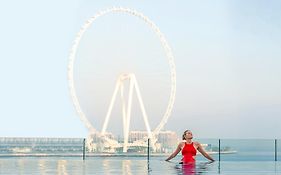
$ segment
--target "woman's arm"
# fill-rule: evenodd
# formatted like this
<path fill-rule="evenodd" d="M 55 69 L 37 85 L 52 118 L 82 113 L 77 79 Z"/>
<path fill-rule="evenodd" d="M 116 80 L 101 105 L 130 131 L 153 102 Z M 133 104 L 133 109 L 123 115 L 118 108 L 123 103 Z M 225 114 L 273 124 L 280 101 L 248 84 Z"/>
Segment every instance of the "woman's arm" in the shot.
<path fill-rule="evenodd" d="M 203 148 L 200 143 L 196 143 L 198 144 L 198 148 L 197 149 L 203 156 L 212 161 L 215 161 Z"/>
<path fill-rule="evenodd" d="M 176 156 L 181 150 L 181 144 L 179 144 L 176 149 L 165 161 L 168 161 Z"/>

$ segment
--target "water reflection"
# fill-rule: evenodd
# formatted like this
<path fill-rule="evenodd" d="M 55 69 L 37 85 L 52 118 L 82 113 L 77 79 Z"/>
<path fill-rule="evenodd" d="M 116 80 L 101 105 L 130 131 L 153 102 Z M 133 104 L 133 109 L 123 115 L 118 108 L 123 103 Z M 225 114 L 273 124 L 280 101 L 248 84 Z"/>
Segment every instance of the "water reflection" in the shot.
<path fill-rule="evenodd" d="M 106 175 L 109 174 L 110 168 L 111 170 L 110 165 L 110 161 L 108 159 L 104 159 L 102 163 L 104 175 L 105 173 Z"/>
<path fill-rule="evenodd" d="M 224 161 L 220 162 L 218 161 L 214 163 L 197 161 L 196 164 L 186 164 L 182 165 L 177 162 L 168 162 L 161 160 L 155 158 L 148 162 L 146 159 L 138 158 L 95 158 L 97 157 L 84 161 L 80 159 L 72 158 L 63 160 L 54 158 L 46 158 L 42 159 L 34 158 L 0 158 L 0 174 L 7 175 L 21 174 L 64 175 L 103 174 L 107 175 L 116 174 L 121 175 L 125 174 L 128 175 L 135 174 L 133 175 L 165 174 L 191 175 L 200 174 L 264 174 L 281 174 L 281 166 L 280 161 L 275 162 L 255 161 L 245 161 L 241 162 L 237 161 Z"/>
<path fill-rule="evenodd" d="M 132 175 L 131 170 L 131 160 L 123 160 L 122 163 L 122 169 L 123 175 Z"/>
<path fill-rule="evenodd" d="M 149 165 L 146 160 L 125 159 L 121 160 L 109 159 L 106 159 L 102 160 L 102 165 L 100 166 L 102 169 L 102 174 L 112 174 L 129 175 L 136 174 L 136 172 L 140 174 L 145 174 L 150 171 L 148 165 L 149 167 Z M 89 170 L 88 168 L 87 170 Z"/>
<path fill-rule="evenodd" d="M 19 169 L 19 174 L 24 174 L 25 172 L 24 173 L 25 168 L 24 163 L 25 165 L 25 161 L 23 159 L 19 159 L 17 163 L 18 171 Z"/>
<path fill-rule="evenodd" d="M 221 171 L 220 160 L 218 163 L 218 172 L 220 175 Z"/>
<path fill-rule="evenodd" d="M 68 175 L 66 165 L 67 165 L 67 161 L 65 160 L 58 160 L 57 167 L 57 175 Z"/>
<path fill-rule="evenodd" d="M 41 159 L 38 161 L 38 166 L 40 174 L 41 175 L 45 175 L 46 173 L 46 161 Z"/>
<path fill-rule="evenodd" d="M 180 164 L 176 165 L 175 168 L 177 172 L 178 175 L 194 175 L 203 174 L 208 172 L 210 168 L 210 165 L 213 163 L 211 162 L 202 162 L 198 163 L 194 163 Z"/>

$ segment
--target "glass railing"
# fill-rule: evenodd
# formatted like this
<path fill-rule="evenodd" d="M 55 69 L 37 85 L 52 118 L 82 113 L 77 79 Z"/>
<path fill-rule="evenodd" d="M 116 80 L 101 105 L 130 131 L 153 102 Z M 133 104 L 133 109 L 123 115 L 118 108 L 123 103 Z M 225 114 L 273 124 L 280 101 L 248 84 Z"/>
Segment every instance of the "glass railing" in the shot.
<path fill-rule="evenodd" d="M 0 156 L 67 156 L 89 156 L 109 156 L 111 155 L 116 156 L 120 155 L 125 156 L 148 156 L 148 143 L 141 143 L 138 145 L 130 146 L 130 143 L 128 146 L 127 152 L 123 152 L 122 143 L 117 147 L 111 147 L 107 145 L 107 149 L 102 148 L 104 143 L 92 143 L 92 148 L 88 147 L 87 143 L 84 144 L 84 138 L 10 138 L 0 137 Z M 205 150 L 216 160 L 225 161 L 281 161 L 281 139 L 204 139 L 193 139 L 196 141 L 200 142 Z M 150 143 L 149 154 L 151 157 L 156 156 L 164 158 L 171 154 L 175 149 L 179 141 L 170 142 L 170 139 L 163 139 L 154 145 Z M 199 152 L 196 160 L 206 160 Z M 179 153 L 177 159 L 180 159 L 182 153 Z"/>
<path fill-rule="evenodd" d="M 212 158 L 216 159 L 214 160 L 219 160 L 219 144 L 218 139 L 199 139 L 195 140 L 198 141 L 202 146 L 205 150 L 206 152 L 210 154 Z M 205 158 L 199 153 L 197 157 L 197 160 L 205 160 Z"/>
<path fill-rule="evenodd" d="M 252 160 L 257 161 L 274 161 L 275 149 L 274 139 L 221 139 L 221 147 L 225 147 L 228 149 L 221 149 L 220 156 L 221 156 L 221 160 L 226 161 L 248 161 Z"/>
<path fill-rule="evenodd" d="M 275 141 L 275 139 L 197 139 L 196 141 L 200 142 L 203 147 L 207 153 L 211 155 L 215 160 L 219 161 L 274 161 L 276 160 L 281 161 L 281 139 Z M 196 160 L 206 160 L 199 152 Z"/>
<path fill-rule="evenodd" d="M 277 149 L 276 147 L 277 151 L 276 149 L 277 156 L 276 157 L 278 161 L 281 161 L 281 139 L 280 139 L 275 140 L 277 141 Z"/>

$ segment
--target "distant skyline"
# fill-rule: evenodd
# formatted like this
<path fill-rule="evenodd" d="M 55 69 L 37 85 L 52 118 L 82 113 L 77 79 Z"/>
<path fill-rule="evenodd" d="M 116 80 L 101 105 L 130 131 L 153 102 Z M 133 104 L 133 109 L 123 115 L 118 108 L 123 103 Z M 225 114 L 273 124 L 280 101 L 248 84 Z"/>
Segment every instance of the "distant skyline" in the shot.
<path fill-rule="evenodd" d="M 0 39 L 0 77 L 1 81 L 0 102 L 2 108 L 0 112 L 0 137 L 86 137 L 88 132 L 76 113 L 70 97 L 67 79 L 67 67 L 70 48 L 77 33 L 85 21 L 101 10 L 115 6 L 127 7 L 141 12 L 152 20 L 161 30 L 172 48 L 175 59 L 177 74 L 177 87 L 176 100 L 172 114 L 164 129 L 175 131 L 180 136 L 184 130 L 189 129 L 193 131 L 195 138 L 281 138 L 281 68 L 281 18 L 281 1 L 261 1 L 224 0 L 200 2 L 196 1 L 144 1 L 140 2 L 125 0 L 92 1 L 88 0 L 52 1 L 39 2 L 34 0 L 28 0 L 22 2 L 6 1 L 0 3 L 0 18 L 1 22 Z M 168 78 L 167 61 L 160 45 L 154 34 L 140 20 L 120 15 L 113 15 L 97 21 L 96 26 L 92 27 L 81 45 L 79 56 L 84 59 L 77 60 L 77 86 L 84 109 L 91 117 L 94 126 L 99 124 L 103 120 L 102 116 L 107 107 L 106 103 L 111 94 L 116 79 L 114 71 L 118 71 L 120 67 L 115 67 L 119 61 L 128 62 L 126 71 L 135 71 L 139 76 L 139 81 L 144 83 L 156 81 L 158 73 L 163 77 L 148 91 L 143 84 L 143 95 L 147 99 L 148 111 L 154 117 L 160 114 L 168 96 L 162 95 L 168 92 Z M 89 76 L 93 80 L 104 79 L 108 80 L 108 85 L 104 84 L 99 87 L 97 81 L 89 81 Z M 116 119 L 112 124 L 112 130 L 117 132 Z M 151 122 L 154 126 L 159 118 L 151 117 Z M 137 119 L 132 127 L 137 128 L 139 123 L 142 119 Z M 106 98 L 102 98 L 100 94 L 107 94 Z M 137 67 L 130 68 L 135 62 Z M 103 72 L 105 66 L 109 69 Z M 123 123 L 120 119 L 120 129 Z"/>

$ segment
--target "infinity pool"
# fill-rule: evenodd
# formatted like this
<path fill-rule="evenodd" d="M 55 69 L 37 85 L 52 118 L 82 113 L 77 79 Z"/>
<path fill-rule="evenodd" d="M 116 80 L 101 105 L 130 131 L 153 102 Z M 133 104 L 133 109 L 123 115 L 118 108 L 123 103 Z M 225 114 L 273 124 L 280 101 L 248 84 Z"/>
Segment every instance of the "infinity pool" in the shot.
<path fill-rule="evenodd" d="M 148 163 L 147 159 L 143 157 L 87 157 L 84 161 L 77 157 L 71 157 L 67 158 L 61 157 L 32 157 L 13 157 L 7 158 L 0 158 L 0 174 L 10 175 L 11 174 L 37 174 L 48 175 L 61 174 L 65 175 L 105 174 L 124 174 L 128 175 L 133 174 L 133 175 L 156 174 L 214 174 L 256 174 L 264 175 L 267 174 L 281 174 L 281 162 L 267 161 L 225 161 L 210 163 L 202 161 L 197 161 L 195 166 L 183 166 L 175 162 L 169 162 L 163 161 L 165 157 L 152 157 Z"/>

